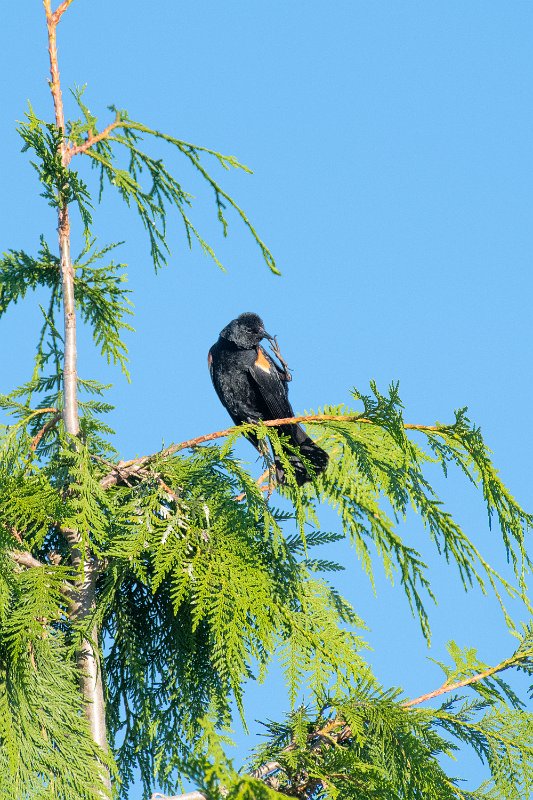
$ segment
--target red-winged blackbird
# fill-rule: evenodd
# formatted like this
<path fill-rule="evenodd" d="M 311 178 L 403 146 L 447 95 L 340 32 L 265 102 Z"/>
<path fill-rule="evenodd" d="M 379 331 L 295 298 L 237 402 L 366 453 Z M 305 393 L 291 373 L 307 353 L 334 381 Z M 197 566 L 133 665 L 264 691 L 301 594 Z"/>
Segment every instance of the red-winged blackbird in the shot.
<path fill-rule="evenodd" d="M 285 418 L 295 416 L 288 398 L 288 381 L 291 375 L 275 363 L 274 359 L 259 345 L 263 338 L 275 341 L 265 330 L 261 319 L 256 313 L 246 312 L 230 322 L 220 333 L 219 339 L 211 348 L 208 355 L 208 363 L 211 376 L 216 392 L 235 424 Z M 322 472 L 328 464 L 328 455 L 312 441 L 298 424 L 279 426 L 278 431 L 288 437 L 291 443 L 312 466 L 315 475 Z M 300 459 L 287 449 L 286 455 L 294 470 L 296 480 L 299 485 L 311 480 L 311 476 Z M 283 469 L 278 458 L 275 459 L 278 482 L 284 482 Z M 250 433 L 246 436 L 261 453 L 257 437 Z"/>

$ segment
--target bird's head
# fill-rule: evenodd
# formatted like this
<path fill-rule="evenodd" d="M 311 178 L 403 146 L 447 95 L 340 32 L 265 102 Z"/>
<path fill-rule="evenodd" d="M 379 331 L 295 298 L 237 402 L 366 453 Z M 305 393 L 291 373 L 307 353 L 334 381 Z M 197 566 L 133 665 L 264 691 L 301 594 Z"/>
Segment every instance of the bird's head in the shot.
<path fill-rule="evenodd" d="M 272 341 L 273 337 L 265 331 L 263 322 L 257 314 L 250 312 L 246 312 L 230 322 L 220 333 L 221 337 L 231 342 L 241 349 L 250 349 L 257 346 L 264 337 Z"/>

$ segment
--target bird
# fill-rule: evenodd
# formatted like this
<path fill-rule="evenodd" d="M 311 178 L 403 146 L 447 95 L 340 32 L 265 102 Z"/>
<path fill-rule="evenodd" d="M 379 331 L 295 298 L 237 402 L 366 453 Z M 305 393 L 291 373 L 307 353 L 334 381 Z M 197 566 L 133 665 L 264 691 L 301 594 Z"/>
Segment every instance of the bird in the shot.
<path fill-rule="evenodd" d="M 259 343 L 265 338 L 274 344 L 274 352 L 280 357 L 276 339 L 266 332 L 262 319 L 257 313 L 245 312 L 229 322 L 221 331 L 218 340 L 210 349 L 208 355 L 208 366 L 216 393 L 235 424 L 249 423 L 293 417 L 294 413 L 288 398 L 288 383 L 292 378 L 284 361 L 281 367 Z M 310 466 L 311 471 L 292 449 L 285 448 L 284 452 L 292 467 L 297 484 L 301 486 L 326 469 L 329 456 L 306 433 L 299 424 L 281 425 L 277 428 Z M 285 472 L 278 455 L 274 454 L 277 481 L 282 484 L 286 482 Z M 252 432 L 247 432 L 246 437 L 264 455 L 264 446 Z"/>

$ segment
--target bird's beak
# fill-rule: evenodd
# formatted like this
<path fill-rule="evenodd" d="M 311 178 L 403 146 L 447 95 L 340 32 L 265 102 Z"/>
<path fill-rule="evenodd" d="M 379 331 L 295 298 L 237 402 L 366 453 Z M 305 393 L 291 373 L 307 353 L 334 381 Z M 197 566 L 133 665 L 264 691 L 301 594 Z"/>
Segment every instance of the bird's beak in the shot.
<path fill-rule="evenodd" d="M 263 329 L 263 338 L 267 338 L 270 341 L 274 341 L 275 339 L 276 338 L 272 336 Z"/>

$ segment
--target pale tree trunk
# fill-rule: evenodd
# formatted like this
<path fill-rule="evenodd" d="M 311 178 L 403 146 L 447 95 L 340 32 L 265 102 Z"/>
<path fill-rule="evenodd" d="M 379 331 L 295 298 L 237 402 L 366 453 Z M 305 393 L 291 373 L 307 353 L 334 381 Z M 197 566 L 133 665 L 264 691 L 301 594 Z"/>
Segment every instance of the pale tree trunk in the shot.
<path fill-rule="evenodd" d="M 74 272 L 70 252 L 70 225 L 68 204 L 61 203 L 58 213 L 58 230 L 64 318 L 64 400 L 63 419 L 66 432 L 74 436 L 79 433 L 79 422 L 77 388 L 77 362 L 76 313 L 74 297 Z M 91 642 L 85 640 L 77 654 L 80 689 L 85 701 L 85 711 L 94 741 L 106 752 L 108 748 L 106 732 L 105 711 L 102 677 L 97 651 Z M 93 612 L 95 601 L 95 588 L 98 566 L 97 559 L 89 553 L 82 551 L 80 533 L 75 530 L 64 531 L 71 549 L 71 563 L 80 577 L 76 582 L 71 602 L 70 615 L 73 621 L 82 622 Z M 46 14 L 51 76 L 50 87 L 53 99 L 56 125 L 61 131 L 65 131 L 64 115 L 57 52 L 56 28 L 62 15 L 73 0 L 64 0 L 53 13 L 50 0 L 43 0 Z M 63 165 L 68 166 L 71 156 L 65 139 L 60 146 Z M 102 780 L 107 791 L 111 790 L 110 776 L 107 769 L 103 769 Z M 96 625 L 91 632 L 92 641 L 97 644 L 99 632 Z"/>

